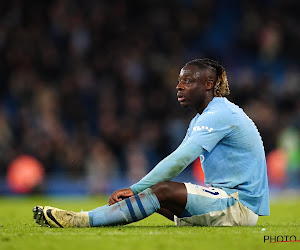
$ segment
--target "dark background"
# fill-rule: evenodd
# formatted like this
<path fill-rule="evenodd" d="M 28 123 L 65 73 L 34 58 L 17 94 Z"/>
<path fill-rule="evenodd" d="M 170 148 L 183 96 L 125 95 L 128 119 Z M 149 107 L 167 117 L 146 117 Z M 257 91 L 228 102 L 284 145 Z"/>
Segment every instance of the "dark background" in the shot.
<path fill-rule="evenodd" d="M 8 168 L 13 160 L 24 154 L 32 156 L 42 164 L 46 173 L 43 183 L 31 192 L 58 193 L 107 193 L 118 187 L 124 187 L 136 182 L 179 145 L 185 134 L 190 120 L 195 113 L 191 110 L 182 110 L 177 102 L 175 86 L 180 69 L 188 60 L 207 57 L 219 61 L 227 71 L 231 94 L 228 98 L 243 108 L 256 124 L 263 139 L 268 162 L 270 184 L 278 189 L 299 187 L 300 149 L 299 137 L 300 119 L 300 74 L 299 67 L 300 47 L 300 2 L 296 0 L 259 0 L 227 1 L 197 0 L 98 1 L 94 0 L 76 1 L 1 1 L 0 8 L 0 194 L 13 193 L 6 180 Z M 191 167 L 186 169 L 182 179 L 194 179 Z"/>

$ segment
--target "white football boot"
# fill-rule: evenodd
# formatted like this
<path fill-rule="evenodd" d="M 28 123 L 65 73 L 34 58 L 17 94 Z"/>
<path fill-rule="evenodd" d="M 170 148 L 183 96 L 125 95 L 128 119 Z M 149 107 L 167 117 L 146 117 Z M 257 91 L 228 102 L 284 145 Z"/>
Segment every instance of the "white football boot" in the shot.
<path fill-rule="evenodd" d="M 35 220 L 35 222 L 41 226 L 52 227 L 60 228 L 69 227 L 90 227 L 88 212 L 78 212 L 68 211 L 48 206 L 43 207 L 41 206 L 35 206 L 33 209 L 33 217 Z"/>

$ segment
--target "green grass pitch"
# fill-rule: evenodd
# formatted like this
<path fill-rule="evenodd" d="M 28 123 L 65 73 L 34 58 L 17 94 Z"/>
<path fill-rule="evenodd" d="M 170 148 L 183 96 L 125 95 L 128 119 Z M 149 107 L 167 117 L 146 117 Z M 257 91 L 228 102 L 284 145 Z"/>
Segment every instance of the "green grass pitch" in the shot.
<path fill-rule="evenodd" d="M 32 221 L 32 208 L 36 205 L 49 205 L 65 209 L 77 211 L 84 210 L 89 210 L 105 204 L 108 199 L 103 197 L 74 198 L 56 197 L 26 197 L 19 198 L 5 197 L 0 197 L 0 250 L 9 249 L 9 250 L 20 249 L 81 249 L 85 250 L 92 249 L 128 249 L 132 250 L 155 249 L 188 249 L 192 250 L 201 249 L 256 249 L 300 249 L 300 242 L 274 243 L 264 243 L 264 236 L 295 235 L 300 241 L 300 199 L 279 199 L 271 201 L 271 216 L 259 218 L 257 226 L 253 227 L 175 227 L 172 222 L 157 214 L 152 215 L 144 220 L 126 226 L 110 227 L 88 228 L 61 229 L 40 227 Z"/>

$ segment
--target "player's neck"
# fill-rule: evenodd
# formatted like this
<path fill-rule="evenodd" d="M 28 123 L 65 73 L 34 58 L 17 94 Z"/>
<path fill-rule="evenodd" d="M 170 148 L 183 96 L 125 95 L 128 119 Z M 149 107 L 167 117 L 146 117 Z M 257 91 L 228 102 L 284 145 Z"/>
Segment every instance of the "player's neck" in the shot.
<path fill-rule="evenodd" d="M 200 106 L 196 108 L 197 113 L 202 114 L 202 113 L 208 105 L 212 100 L 214 97 L 214 96 L 209 93 L 205 96 L 207 97 L 205 99 L 202 104 L 201 106 L 200 104 Z"/>

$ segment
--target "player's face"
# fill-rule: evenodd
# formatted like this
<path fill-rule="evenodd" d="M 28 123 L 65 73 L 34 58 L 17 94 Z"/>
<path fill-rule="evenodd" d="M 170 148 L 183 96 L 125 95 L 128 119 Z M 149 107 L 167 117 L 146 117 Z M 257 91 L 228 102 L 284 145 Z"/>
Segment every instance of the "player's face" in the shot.
<path fill-rule="evenodd" d="M 197 66 L 191 65 L 185 65 L 181 70 L 178 78 L 177 93 L 178 101 L 182 107 L 192 107 L 197 110 L 202 107 L 205 102 L 206 94 L 206 88 L 207 76 L 205 70 L 200 70 Z"/>

